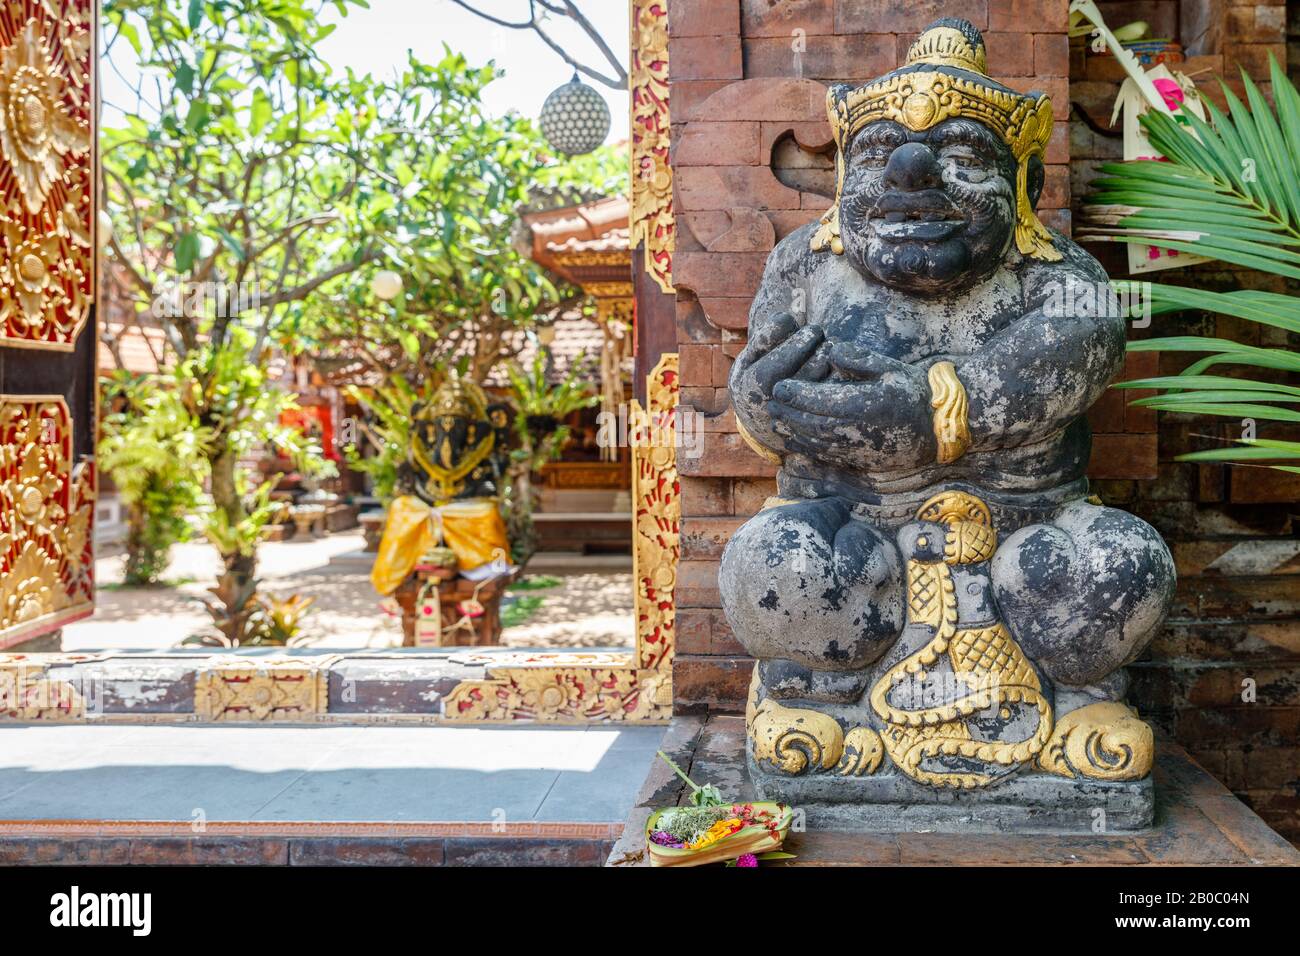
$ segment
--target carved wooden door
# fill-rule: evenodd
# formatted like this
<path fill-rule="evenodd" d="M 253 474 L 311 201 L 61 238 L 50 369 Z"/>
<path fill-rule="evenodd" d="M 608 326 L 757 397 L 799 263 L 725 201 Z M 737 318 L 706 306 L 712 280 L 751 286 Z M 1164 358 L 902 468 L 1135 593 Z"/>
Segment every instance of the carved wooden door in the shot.
<path fill-rule="evenodd" d="M 96 424 L 96 137 L 97 96 L 95 73 L 98 10 L 96 0 L 12 0 L 0 9 L 0 228 L 0 649 L 27 641 L 91 613 L 94 599 L 92 530 L 95 499 L 94 445 Z"/>

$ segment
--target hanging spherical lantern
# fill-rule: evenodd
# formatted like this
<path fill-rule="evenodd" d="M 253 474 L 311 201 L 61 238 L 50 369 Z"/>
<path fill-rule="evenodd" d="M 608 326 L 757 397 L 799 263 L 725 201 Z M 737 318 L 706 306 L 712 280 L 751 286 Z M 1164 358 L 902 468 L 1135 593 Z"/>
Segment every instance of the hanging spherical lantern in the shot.
<path fill-rule="evenodd" d="M 401 293 L 403 285 L 401 276 L 396 272 L 389 270 L 381 270 L 372 277 L 370 289 L 373 295 L 384 301 L 389 301 L 395 298 Z"/>
<path fill-rule="evenodd" d="M 539 119 L 540 128 L 548 143 L 556 150 L 567 155 L 575 155 L 591 152 L 604 142 L 610 130 L 611 120 L 608 106 L 601 95 L 592 87 L 583 83 L 576 72 L 571 81 L 559 87 L 549 95 L 543 105 Z"/>

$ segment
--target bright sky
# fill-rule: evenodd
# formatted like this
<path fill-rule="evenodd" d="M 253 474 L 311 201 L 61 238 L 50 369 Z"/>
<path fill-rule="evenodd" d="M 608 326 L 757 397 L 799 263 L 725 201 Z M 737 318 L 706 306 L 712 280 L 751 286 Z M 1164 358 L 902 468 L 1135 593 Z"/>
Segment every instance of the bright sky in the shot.
<path fill-rule="evenodd" d="M 548 93 L 571 78 L 573 70 L 533 32 L 495 26 L 446 0 L 370 0 L 370 9 L 355 9 L 343 18 L 330 7 L 324 16 L 326 22 L 339 22 L 339 28 L 323 42 L 320 55 L 335 68 L 386 76 L 401 71 L 409 48 L 423 61 L 440 60 L 444 44 L 463 53 L 472 65 L 494 60 L 506 75 L 486 88 L 484 98 L 489 111 L 497 115 L 512 109 L 535 119 Z M 627 0 L 578 0 L 578 5 L 626 67 L 629 30 Z M 605 74 L 610 72 L 601 53 L 574 23 L 557 17 L 547 28 L 550 35 L 576 59 Z M 612 121 L 609 143 L 628 138 L 628 97 L 626 91 L 618 91 L 584 78 L 602 94 L 610 108 Z M 116 124 L 112 103 L 129 109 L 135 100 L 125 82 L 106 64 L 102 72 L 107 126 Z M 527 19 L 527 0 L 472 0 L 478 8 L 507 21 Z M 129 47 L 121 43 L 113 52 L 114 65 L 129 78 L 137 74 Z"/>

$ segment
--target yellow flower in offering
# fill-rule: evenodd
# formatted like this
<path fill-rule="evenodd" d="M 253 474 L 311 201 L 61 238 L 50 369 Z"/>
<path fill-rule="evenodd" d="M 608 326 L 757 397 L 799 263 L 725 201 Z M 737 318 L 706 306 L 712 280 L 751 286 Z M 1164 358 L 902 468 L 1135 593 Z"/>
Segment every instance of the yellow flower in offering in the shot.
<path fill-rule="evenodd" d="M 696 842 L 688 844 L 688 848 L 694 850 L 705 848 L 738 831 L 743 827 L 743 822 L 737 818 L 716 821 Z"/>

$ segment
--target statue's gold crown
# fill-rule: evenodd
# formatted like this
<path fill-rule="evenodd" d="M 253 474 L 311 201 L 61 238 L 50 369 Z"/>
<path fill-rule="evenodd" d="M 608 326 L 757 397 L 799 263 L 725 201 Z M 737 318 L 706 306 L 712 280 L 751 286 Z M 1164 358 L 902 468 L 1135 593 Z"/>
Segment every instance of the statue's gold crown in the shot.
<path fill-rule="evenodd" d="M 1017 164 L 1015 242 L 1021 253 L 1044 261 L 1056 261 L 1063 257 L 1052 245 L 1051 235 L 1036 217 L 1028 192 L 1028 164 L 1033 157 L 1042 157 L 1052 132 L 1053 113 L 1049 96 L 1041 93 L 1020 94 L 988 78 L 985 44 L 977 29 L 965 21 L 945 18 L 928 27 L 909 48 L 904 66 L 861 87 L 835 86 L 828 91 L 827 112 L 837 143 L 837 187 L 835 205 L 824 215 L 811 243 L 813 251 L 829 250 L 839 255 L 843 250 L 839 227 L 839 208 L 845 173 L 844 156 L 851 139 L 865 126 L 881 120 L 895 122 L 916 133 L 951 118 L 966 117 L 984 124 L 1008 145 Z"/>
<path fill-rule="evenodd" d="M 478 385 L 452 373 L 438 389 L 428 404 L 416 416 L 432 418 L 447 416 L 479 420 L 486 416 L 486 395 Z"/>
<path fill-rule="evenodd" d="M 986 49 L 981 37 L 969 38 L 959 27 L 935 24 L 928 29 L 909 47 L 904 66 L 911 66 L 919 63 L 950 66 L 977 73 L 987 75 Z"/>

